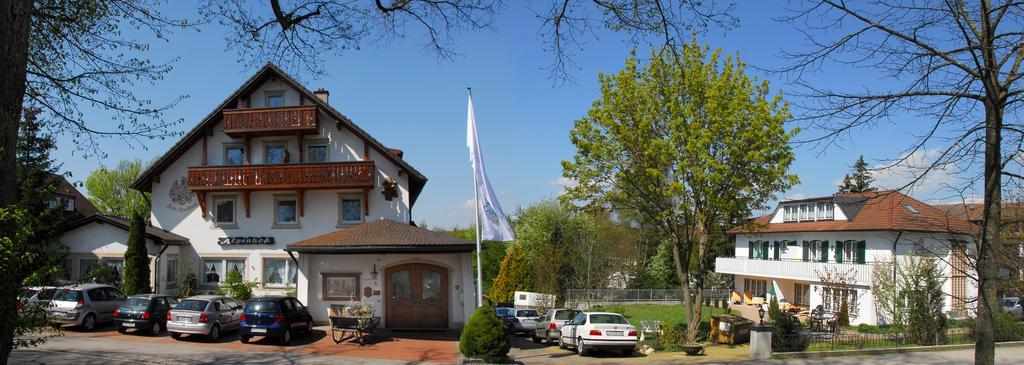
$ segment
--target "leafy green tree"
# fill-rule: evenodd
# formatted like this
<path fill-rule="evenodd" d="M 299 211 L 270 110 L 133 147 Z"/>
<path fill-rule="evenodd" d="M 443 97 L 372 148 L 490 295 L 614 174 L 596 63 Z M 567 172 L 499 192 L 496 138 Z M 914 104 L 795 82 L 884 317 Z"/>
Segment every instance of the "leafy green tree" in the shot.
<path fill-rule="evenodd" d="M 524 250 L 518 245 L 513 245 L 501 263 L 499 273 L 490 288 L 488 297 L 491 301 L 498 302 L 511 302 L 514 298 L 515 291 L 533 291 L 533 274 L 525 255 Z"/>
<path fill-rule="evenodd" d="M 720 50 L 712 51 L 695 40 L 682 47 L 679 52 L 655 51 L 646 65 L 640 65 L 635 54 L 627 59 L 625 68 L 615 75 L 599 75 L 601 94 L 585 117 L 575 122 L 569 138 L 577 150 L 574 161 L 563 161 L 563 175 L 579 184 L 567 188 L 562 198 L 569 203 L 582 202 L 591 206 L 610 206 L 616 210 L 634 210 L 672 242 L 676 275 L 689 289 L 683 297 L 685 315 L 688 320 L 686 334 L 688 342 L 696 342 L 701 317 L 704 282 L 714 245 L 725 241 L 725 230 L 758 209 L 767 208 L 767 201 L 797 182 L 797 176 L 786 173 L 794 157 L 789 141 L 795 131 L 786 132 L 784 123 L 791 115 L 780 94 L 772 97 L 767 83 L 745 76 L 745 65 L 732 56 L 723 57 Z"/>
<path fill-rule="evenodd" d="M 115 168 L 111 169 L 105 166 L 101 166 L 90 173 L 85 182 L 91 201 L 101 213 L 124 218 L 132 218 L 136 213 L 148 218 L 150 209 L 148 193 L 143 193 L 130 187 L 131 183 L 145 170 L 140 159 L 133 160 L 121 160 Z"/>
<path fill-rule="evenodd" d="M 99 263 L 99 264 L 92 266 L 89 271 L 78 278 L 77 283 L 96 283 L 109 285 L 118 287 L 122 285 L 123 279 L 123 273 L 118 271 L 116 267 L 112 265 L 104 263 Z"/>
<path fill-rule="evenodd" d="M 141 215 L 137 212 L 132 212 L 132 217 L 126 251 L 124 255 L 124 268 L 122 289 L 126 295 L 133 295 L 151 292 L 150 283 L 150 270 L 148 252 L 146 245 L 145 234 L 145 221 Z"/>
<path fill-rule="evenodd" d="M 853 164 L 851 173 L 844 176 L 842 184 L 839 187 L 839 193 L 856 193 L 877 191 L 877 188 L 872 186 L 874 179 L 868 168 L 862 154 L 854 164 Z"/>
<path fill-rule="evenodd" d="M 916 261 L 916 267 L 908 281 L 916 284 L 907 291 L 907 335 L 916 343 L 920 345 L 936 345 L 945 343 L 945 336 L 948 325 L 943 309 L 946 296 L 941 289 L 945 282 L 944 274 L 936 258 L 921 256 Z"/>
<path fill-rule="evenodd" d="M 674 270 L 673 257 L 673 243 L 668 240 L 661 240 L 657 245 L 654 255 L 649 259 L 648 263 L 634 282 L 633 286 L 639 288 L 676 288 L 680 285 Z"/>
<path fill-rule="evenodd" d="M 467 357 L 481 359 L 489 363 L 505 363 L 511 346 L 505 335 L 505 325 L 499 318 L 489 302 L 485 301 L 483 305 L 479 307 L 469 319 L 460 337 L 459 346 L 460 352 Z"/>
<path fill-rule="evenodd" d="M 499 272 L 501 263 L 504 259 L 512 242 L 498 241 L 482 241 L 483 249 L 481 253 L 481 261 L 483 261 L 482 274 L 483 293 L 488 293 L 491 285 Z M 476 237 L 475 228 L 471 227 L 469 228 L 459 228 L 446 232 L 447 234 L 475 242 Z M 471 256 L 473 272 L 475 277 L 477 261 L 475 251 Z"/>

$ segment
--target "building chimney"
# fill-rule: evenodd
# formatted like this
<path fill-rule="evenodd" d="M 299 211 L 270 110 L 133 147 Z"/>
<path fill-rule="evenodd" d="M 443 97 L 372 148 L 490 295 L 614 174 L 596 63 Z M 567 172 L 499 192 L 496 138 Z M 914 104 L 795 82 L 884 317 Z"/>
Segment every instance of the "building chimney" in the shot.
<path fill-rule="evenodd" d="M 315 92 L 314 90 L 314 95 L 321 99 L 324 103 L 329 105 L 329 92 L 323 88 L 318 88 Z"/>

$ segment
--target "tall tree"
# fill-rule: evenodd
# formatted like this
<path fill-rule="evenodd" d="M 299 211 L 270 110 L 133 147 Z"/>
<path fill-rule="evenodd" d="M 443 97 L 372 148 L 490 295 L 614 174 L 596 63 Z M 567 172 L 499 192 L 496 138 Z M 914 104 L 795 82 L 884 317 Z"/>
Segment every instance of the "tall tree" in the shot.
<path fill-rule="evenodd" d="M 1024 34 L 1019 30 L 1024 18 L 1024 4 L 1014 1 L 919 0 L 909 4 L 902 2 L 814 0 L 786 21 L 801 25 L 811 49 L 787 53 L 794 63 L 779 71 L 790 72 L 808 89 L 804 118 L 816 133 L 804 141 L 829 146 L 851 132 L 903 114 L 924 116 L 931 122 L 915 124 L 921 130 L 910 133 L 918 136 L 891 165 L 904 165 L 917 154 L 931 148 L 939 153 L 921 167 L 909 187 L 917 184 L 932 171 L 958 166 L 966 173 L 977 172 L 974 176 L 964 176 L 966 181 L 982 181 L 984 194 L 981 234 L 971 251 L 977 254 L 976 267 L 978 282 L 975 363 L 991 365 L 994 361 L 994 313 L 999 310 L 996 288 L 1001 234 L 1002 197 L 1005 177 L 1010 180 L 1024 180 L 1024 158 L 1019 152 L 1024 142 L 1024 131 L 1017 122 L 1004 120 L 1006 112 L 1018 109 L 1024 95 L 1020 80 L 1024 72 Z M 867 69 L 886 78 L 892 86 L 844 84 L 854 87 L 852 91 L 828 89 L 802 77 L 830 62 Z"/>
<path fill-rule="evenodd" d="M 489 299 L 494 302 L 512 302 L 515 291 L 532 291 L 534 284 L 532 280 L 532 268 L 527 260 L 523 249 L 518 245 L 514 245 L 507 253 L 500 266 L 499 273 L 490 287 L 488 295 Z"/>
<path fill-rule="evenodd" d="M 127 247 L 124 257 L 124 266 L 123 271 L 122 288 L 125 294 L 130 295 L 146 293 L 151 293 L 150 282 L 150 262 L 146 245 L 145 234 L 145 229 L 146 223 L 140 212 L 132 212 Z"/>
<path fill-rule="evenodd" d="M 563 161 L 563 175 L 579 183 L 567 189 L 563 200 L 599 206 L 611 206 L 617 210 L 634 210 L 657 227 L 672 243 L 675 271 L 679 281 L 689 288 L 683 298 L 687 322 L 686 341 L 695 342 L 700 323 L 705 275 L 709 270 L 707 253 L 713 252 L 713 244 L 725 241 L 724 233 L 731 224 L 766 206 L 767 201 L 796 182 L 797 177 L 786 172 L 794 157 L 788 142 L 794 132 L 787 132 L 783 126 L 790 114 L 780 95 L 771 96 L 768 84 L 746 76 L 744 64 L 732 56 L 725 56 L 694 41 L 681 46 L 678 54 L 665 50 L 653 53 L 648 64 L 640 65 L 635 55 L 628 59 L 623 70 L 613 75 L 600 75 L 601 95 L 585 117 L 575 122 L 569 139 L 578 148 L 574 161 Z"/>
<path fill-rule="evenodd" d="M 130 188 L 131 183 L 143 172 L 143 165 L 140 159 L 119 161 L 115 169 L 110 169 L 105 166 L 101 166 L 90 173 L 85 182 L 91 201 L 102 213 L 124 218 L 133 218 L 137 213 L 148 218 L 150 211 L 150 207 L 148 193 L 140 192 Z"/>
<path fill-rule="evenodd" d="M 877 191 L 877 188 L 872 186 L 874 179 L 872 176 L 862 155 L 861 155 L 851 168 L 851 173 L 844 176 L 842 184 L 839 187 L 839 193 L 856 193 Z"/>

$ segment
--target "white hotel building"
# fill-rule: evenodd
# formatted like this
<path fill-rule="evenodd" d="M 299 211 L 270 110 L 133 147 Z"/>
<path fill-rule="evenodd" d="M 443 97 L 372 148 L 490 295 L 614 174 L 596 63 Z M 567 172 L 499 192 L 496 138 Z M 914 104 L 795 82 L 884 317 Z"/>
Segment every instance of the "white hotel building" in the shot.
<path fill-rule="evenodd" d="M 976 291 L 976 283 L 968 277 L 967 259 L 975 226 L 963 219 L 895 191 L 872 193 L 846 194 L 780 202 L 774 211 L 757 219 L 753 228 L 737 228 L 729 231 L 735 238 L 735 257 L 720 257 L 716 259 L 716 273 L 735 275 L 734 291 L 754 297 L 769 298 L 768 293 L 774 291 L 779 297 L 803 308 L 814 308 L 820 305 L 829 312 L 838 312 L 843 295 L 851 304 L 851 324 L 881 324 L 886 321 L 876 312 L 876 302 L 871 290 L 873 263 L 890 262 L 893 256 L 927 253 L 938 256 L 947 276 L 943 287 L 946 294 L 945 312 L 957 317 L 969 314 Z M 822 283 L 821 275 L 829 272 L 847 273 L 852 280 L 845 291 Z"/>
<path fill-rule="evenodd" d="M 284 293 L 293 289 L 318 322 L 326 321 L 329 304 L 366 303 L 373 306 L 387 328 L 460 328 L 475 308 L 474 283 L 470 255 L 474 247 L 471 242 L 414 226 L 411 211 L 428 179 L 403 159 L 403 151 L 386 147 L 330 105 L 327 91 L 312 92 L 272 64 L 265 65 L 182 138 L 133 184 L 134 189 L 152 193 L 151 223 L 155 230 L 183 238 L 170 253 L 156 254 L 160 247 L 151 247 L 155 270 L 154 281 L 160 291 L 175 294 L 189 272 L 197 277 L 200 291 L 214 291 L 232 268 L 239 268 L 246 281 L 258 281 L 257 294 Z M 87 255 L 104 244 L 86 244 L 70 236 L 64 242 L 73 251 Z M 122 244 L 106 245 L 110 254 L 123 253 Z"/>

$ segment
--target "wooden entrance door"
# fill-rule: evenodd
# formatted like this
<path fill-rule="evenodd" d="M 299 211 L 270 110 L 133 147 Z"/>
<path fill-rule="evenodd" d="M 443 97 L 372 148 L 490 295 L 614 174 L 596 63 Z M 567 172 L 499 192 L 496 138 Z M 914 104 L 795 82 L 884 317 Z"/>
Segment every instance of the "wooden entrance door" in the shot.
<path fill-rule="evenodd" d="M 385 293 L 386 297 L 385 312 L 386 326 L 390 328 L 448 328 L 448 294 L 447 269 L 434 265 L 419 263 L 409 263 L 386 269 L 385 286 Z"/>

